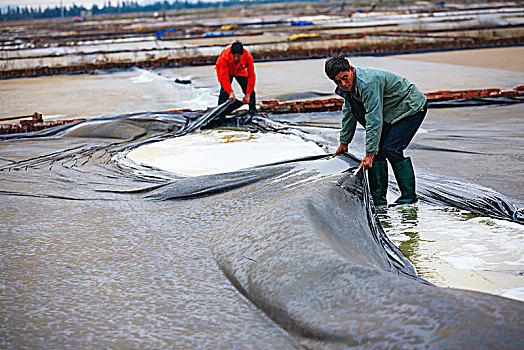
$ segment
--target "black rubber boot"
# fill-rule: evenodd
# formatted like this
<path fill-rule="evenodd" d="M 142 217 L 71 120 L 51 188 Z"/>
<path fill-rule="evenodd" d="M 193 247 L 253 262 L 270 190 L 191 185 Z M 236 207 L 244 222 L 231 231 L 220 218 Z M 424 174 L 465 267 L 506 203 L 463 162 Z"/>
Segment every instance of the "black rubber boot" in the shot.
<path fill-rule="evenodd" d="M 373 199 L 374 203 L 376 207 L 381 206 L 387 206 L 387 201 L 386 197 L 388 184 L 388 167 L 386 161 L 374 161 L 372 167 L 368 171 L 368 176 L 370 189 Z"/>
<path fill-rule="evenodd" d="M 249 109 L 249 113 L 252 117 L 253 116 L 257 114 L 256 103 L 256 95 L 254 91 L 253 91 L 250 96 Z"/>
<path fill-rule="evenodd" d="M 415 176 L 414 171 L 411 160 L 409 157 L 402 161 L 391 165 L 399 188 L 402 196 L 398 198 L 391 206 L 406 204 L 414 204 L 418 202 L 418 198 L 415 192 Z"/>

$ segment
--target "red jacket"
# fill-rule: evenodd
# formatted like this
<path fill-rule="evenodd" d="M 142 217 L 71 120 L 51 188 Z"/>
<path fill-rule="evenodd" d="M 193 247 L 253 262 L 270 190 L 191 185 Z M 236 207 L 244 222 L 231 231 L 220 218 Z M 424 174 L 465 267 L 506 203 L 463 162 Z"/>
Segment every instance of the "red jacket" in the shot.
<path fill-rule="evenodd" d="M 250 95 L 254 90 L 256 77 L 254 69 L 253 58 L 251 54 L 245 49 L 238 64 L 235 65 L 231 51 L 231 44 L 222 51 L 217 60 L 216 65 L 217 78 L 219 82 L 228 94 L 233 92 L 230 81 L 230 76 L 238 76 L 247 77 L 248 81 L 246 95 Z"/>

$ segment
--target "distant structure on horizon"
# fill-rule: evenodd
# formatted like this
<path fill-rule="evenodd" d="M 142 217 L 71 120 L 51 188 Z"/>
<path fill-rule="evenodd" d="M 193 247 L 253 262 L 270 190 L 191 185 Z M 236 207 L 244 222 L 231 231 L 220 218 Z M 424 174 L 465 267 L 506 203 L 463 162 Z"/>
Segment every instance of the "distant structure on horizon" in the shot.
<path fill-rule="evenodd" d="M 239 5 L 246 5 L 287 2 L 318 2 L 318 0 L 222 0 L 173 0 L 165 1 L 157 0 L 135 1 L 118 1 L 114 6 L 110 0 L 105 5 L 101 7 L 93 3 L 91 7 L 63 4 L 58 0 L 49 0 L 48 5 L 39 6 L 7 5 L 0 8 L 0 21 L 13 20 L 23 20 L 82 16 L 88 14 L 92 16 L 100 14 L 118 14 L 144 12 L 159 12 L 164 13 L 169 10 L 192 9 L 219 7 L 225 7 Z"/>

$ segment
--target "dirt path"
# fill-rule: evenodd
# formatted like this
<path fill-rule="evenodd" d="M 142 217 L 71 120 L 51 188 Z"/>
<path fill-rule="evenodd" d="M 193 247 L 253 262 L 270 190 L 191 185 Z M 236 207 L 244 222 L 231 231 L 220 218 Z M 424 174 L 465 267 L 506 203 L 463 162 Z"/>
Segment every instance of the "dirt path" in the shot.
<path fill-rule="evenodd" d="M 439 52 L 403 55 L 396 56 L 396 58 L 413 60 L 436 63 L 440 63 L 484 68 L 524 72 L 524 47 L 508 47 L 504 48 L 477 49 L 473 50 L 463 50 Z"/>

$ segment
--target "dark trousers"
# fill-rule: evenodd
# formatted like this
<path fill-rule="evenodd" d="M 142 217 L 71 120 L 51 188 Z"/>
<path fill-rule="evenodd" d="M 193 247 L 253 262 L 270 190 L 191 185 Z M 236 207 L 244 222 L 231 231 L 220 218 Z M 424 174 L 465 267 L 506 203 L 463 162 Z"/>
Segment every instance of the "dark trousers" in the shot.
<path fill-rule="evenodd" d="M 232 82 L 234 77 L 239 84 L 244 94 L 246 93 L 248 81 L 247 77 L 237 76 L 230 76 L 228 81 Z M 229 99 L 229 95 L 224 89 L 221 84 L 220 96 L 219 94 L 218 105 L 219 103 L 219 105 L 225 102 Z M 256 96 L 254 91 L 250 94 L 249 111 L 256 111 Z"/>
<path fill-rule="evenodd" d="M 393 164 L 403 161 L 405 158 L 403 152 L 407 147 L 416 133 L 425 117 L 427 112 L 427 103 L 421 111 L 410 116 L 406 117 L 394 124 L 383 123 L 383 124 L 378 154 L 374 158 L 375 161 L 386 160 Z"/>

